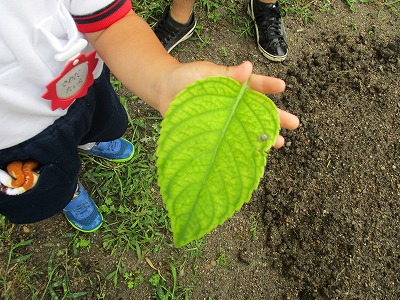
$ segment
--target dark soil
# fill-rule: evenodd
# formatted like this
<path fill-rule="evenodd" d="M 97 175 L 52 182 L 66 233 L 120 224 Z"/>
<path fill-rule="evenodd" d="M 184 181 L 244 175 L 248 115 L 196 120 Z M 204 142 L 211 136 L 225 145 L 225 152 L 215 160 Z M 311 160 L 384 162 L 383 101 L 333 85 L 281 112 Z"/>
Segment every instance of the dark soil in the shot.
<path fill-rule="evenodd" d="M 176 55 L 182 60 L 200 59 L 211 60 L 224 64 L 235 64 L 245 60 L 253 61 L 256 72 L 278 77 L 286 80 L 287 90 L 280 96 L 272 98 L 278 106 L 297 114 L 301 119 L 301 127 L 294 132 L 282 132 L 286 139 L 286 147 L 272 151 L 268 160 L 265 175 L 251 201 L 229 221 L 206 237 L 205 250 L 192 299 L 254 299 L 400 299 L 400 175 L 400 41 L 399 20 L 373 5 L 356 6 L 357 12 L 353 14 L 343 2 L 335 1 L 330 12 L 318 14 L 316 21 L 303 25 L 298 18 L 289 14 L 285 18 L 290 50 L 287 60 L 283 63 L 270 63 L 257 50 L 253 37 L 239 39 L 230 32 L 231 25 L 223 22 L 204 24 L 204 31 L 211 36 L 211 44 L 202 52 L 188 43 L 180 48 L 189 51 Z M 226 256 L 226 267 L 212 264 L 222 253 Z M 252 237 L 253 215 L 257 223 L 257 240 Z M 220 57 L 222 47 L 226 48 L 228 57 Z"/>
<path fill-rule="evenodd" d="M 356 5 L 356 14 L 342 1 L 332 1 L 330 11 L 317 13 L 315 21 L 304 24 L 298 16 L 288 13 L 284 19 L 290 47 L 287 60 L 282 63 L 272 63 L 262 56 L 256 46 L 254 37 L 241 37 L 233 31 L 240 25 L 233 25 L 229 19 L 222 19 L 216 23 L 207 18 L 203 10 L 198 9 L 199 22 L 203 27 L 201 34 L 210 38 L 210 43 L 200 50 L 197 40 L 188 40 L 171 53 L 181 61 L 210 60 L 220 64 L 233 65 L 246 60 L 253 62 L 255 72 L 283 78 L 288 86 L 282 95 L 270 96 L 278 106 L 300 116 L 301 128 L 291 132 L 283 130 L 286 141 L 285 147 L 270 152 L 264 177 L 249 203 L 228 220 L 205 237 L 200 249 L 201 257 L 188 259 L 183 272 L 178 272 L 178 286 L 192 287 L 188 299 L 297 299 L 302 300 L 325 299 L 400 299 L 400 82 L 400 21 L 388 11 L 372 4 Z M 76 263 L 83 274 L 75 276 L 69 287 L 78 291 L 94 289 L 84 299 L 97 299 L 102 292 L 106 299 L 155 299 L 155 289 L 147 282 L 153 270 L 146 260 L 135 262 L 136 252 L 122 257 L 105 256 L 100 239 L 97 244 L 93 242 L 88 250 L 84 249 Z M 67 225 L 60 215 L 27 228 L 18 227 L 25 240 L 35 236 L 34 256 L 42 271 L 31 281 L 46 283 L 47 266 L 51 249 L 45 245 L 67 246 L 67 240 L 62 238 Z M 122 259 L 131 270 L 140 265 L 145 281 L 132 289 L 119 282 L 117 289 L 103 279 L 114 269 L 117 259 Z M 161 249 L 156 255 L 143 253 L 160 269 L 168 268 L 171 256 L 188 255 L 183 249 Z M 144 110 L 140 103 L 130 106 L 130 111 Z M 244 4 L 240 14 L 245 19 L 246 11 Z M 93 279 L 90 285 L 86 280 L 87 276 Z M 15 299 L 26 298 L 19 294 Z"/>

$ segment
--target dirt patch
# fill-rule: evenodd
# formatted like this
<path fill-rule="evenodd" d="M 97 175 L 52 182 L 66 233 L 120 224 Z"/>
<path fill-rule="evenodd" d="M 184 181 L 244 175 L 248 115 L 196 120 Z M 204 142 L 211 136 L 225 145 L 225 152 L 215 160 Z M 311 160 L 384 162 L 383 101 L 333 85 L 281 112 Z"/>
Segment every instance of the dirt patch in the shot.
<path fill-rule="evenodd" d="M 209 38 L 209 44 L 200 50 L 196 40 L 190 40 L 179 46 L 172 54 L 182 61 L 207 60 L 229 65 L 237 64 L 245 60 L 253 61 L 255 72 L 283 78 L 288 85 L 284 94 L 271 97 L 277 105 L 298 115 L 301 119 L 301 127 L 295 131 L 282 133 L 287 138 L 284 149 L 270 151 L 265 175 L 250 201 L 230 219 L 207 235 L 200 246 L 199 256 L 191 257 L 191 252 L 173 248 L 161 249 L 157 254 L 143 253 L 164 275 L 172 258 L 184 258 L 185 266 L 178 270 L 177 286 L 187 286 L 189 299 L 400 299 L 400 180 L 399 176 L 400 164 L 400 45 L 399 20 L 385 10 L 371 4 L 356 6 L 356 13 L 351 12 L 343 1 L 332 1 L 330 12 L 316 14 L 316 21 L 304 25 L 298 16 L 288 13 L 285 22 L 290 48 L 287 60 L 282 63 L 273 63 L 264 58 L 256 47 L 254 37 L 242 37 L 231 31 L 240 27 L 223 18 L 216 24 L 207 18 L 204 11 L 198 10 L 199 23 L 203 26 L 201 35 Z M 92 241 L 90 248 L 81 249 L 70 270 L 70 290 L 90 292 L 79 299 L 157 299 L 155 289 L 147 281 L 155 271 L 145 260 L 137 261 L 135 253 L 127 253 L 120 257 L 111 256 L 102 246 L 102 241 L 95 235 L 97 241 Z M 36 242 L 29 250 L 35 259 L 35 274 L 32 278 L 32 285 L 45 287 L 49 269 L 49 256 L 55 245 L 60 249 L 70 248 L 71 237 L 64 234 L 70 229 L 60 214 L 46 221 L 29 226 L 29 231 L 18 225 L 16 241 L 34 238 Z M 128 288 L 120 275 L 116 289 L 105 277 L 113 271 L 118 261 L 123 261 L 127 270 L 134 270 L 140 267 L 144 279 L 137 287 Z M 139 103 L 130 104 L 129 110 L 132 114 L 155 113 Z M 239 17 L 245 18 L 247 8 L 243 5 Z M 15 299 L 27 298 L 14 290 Z M 3 254 L 1 260 L 8 258 Z"/>
<path fill-rule="evenodd" d="M 357 13 L 352 13 L 342 2 L 333 2 L 331 12 L 317 15 L 317 20 L 304 26 L 297 17 L 289 15 L 285 18 L 290 50 L 287 61 L 280 64 L 270 63 L 259 54 L 252 38 L 237 39 L 229 31 L 229 24 L 206 24 L 203 29 L 211 36 L 211 44 L 206 51 L 198 51 L 188 43 L 182 47 L 192 55 L 178 53 L 180 59 L 214 59 L 224 46 L 229 56 L 217 58 L 221 64 L 238 63 L 247 59 L 253 62 L 256 72 L 283 78 L 287 84 L 286 93 L 273 99 L 277 105 L 300 116 L 302 126 L 294 132 L 283 132 L 287 139 L 285 149 L 271 151 L 262 183 L 250 202 L 230 220 L 207 236 L 205 255 L 197 275 L 196 289 L 192 295 L 193 299 L 256 299 L 400 299 L 399 239 L 400 157 L 400 98 L 399 94 L 400 46 L 399 21 L 374 6 L 357 6 Z M 214 264 L 222 252 L 225 257 L 226 264 Z"/>

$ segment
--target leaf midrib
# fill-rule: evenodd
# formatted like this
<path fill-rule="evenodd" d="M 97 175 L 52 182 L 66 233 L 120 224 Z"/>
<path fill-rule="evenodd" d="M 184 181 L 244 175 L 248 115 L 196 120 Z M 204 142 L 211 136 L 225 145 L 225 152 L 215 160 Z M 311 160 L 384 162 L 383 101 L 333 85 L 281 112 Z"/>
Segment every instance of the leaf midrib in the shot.
<path fill-rule="evenodd" d="M 196 196 L 196 199 L 198 199 L 201 190 L 203 189 L 208 178 L 214 163 L 221 144 L 225 135 L 226 131 L 230 124 L 235 113 L 239 103 L 242 98 L 245 91 L 247 87 L 247 84 L 248 80 L 241 85 L 241 87 L 240 91 L 233 106 L 232 111 L 227 121 L 225 126 L 221 132 L 221 134 L 215 150 L 210 165 L 209 163 L 209 167 L 204 176 L 201 185 L 201 189 L 200 187 Z M 187 218 L 187 220 L 184 228 L 187 228 L 188 223 L 190 222 L 191 218 Z M 193 212 L 193 209 L 197 201 L 194 201 L 191 207 L 191 212 Z"/>

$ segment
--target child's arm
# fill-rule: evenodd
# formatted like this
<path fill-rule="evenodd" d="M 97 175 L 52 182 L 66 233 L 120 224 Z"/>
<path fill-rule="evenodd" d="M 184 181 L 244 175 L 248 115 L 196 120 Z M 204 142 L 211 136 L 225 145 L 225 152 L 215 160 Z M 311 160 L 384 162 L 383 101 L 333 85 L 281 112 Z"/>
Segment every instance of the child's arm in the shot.
<path fill-rule="evenodd" d="M 210 62 L 203 62 L 181 63 L 167 53 L 147 23 L 134 13 L 130 12 L 123 18 L 104 30 L 86 34 L 88 39 L 113 73 L 126 87 L 143 100 L 164 115 L 175 95 L 195 80 L 209 76 L 228 76 L 242 83 L 250 77 L 249 87 L 262 93 L 270 94 L 283 92 L 285 85 L 283 81 L 275 78 L 252 74 L 252 65 L 248 62 L 232 67 L 219 66 Z M 286 112 L 280 111 L 281 126 L 288 129 L 294 129 L 298 127 L 299 121 L 297 117 Z M 279 147 L 283 145 L 283 138 L 279 137 L 275 146 Z"/>
<path fill-rule="evenodd" d="M 162 96 L 163 90 L 163 86 L 165 79 L 171 76 L 172 69 L 181 66 L 179 62 L 167 53 L 147 23 L 132 11 L 123 18 L 104 30 L 97 32 L 86 34 L 88 39 L 115 76 L 132 92 L 154 108 L 158 110 L 163 114 L 167 110 L 160 107 L 161 102 L 166 101 L 165 97 Z"/>

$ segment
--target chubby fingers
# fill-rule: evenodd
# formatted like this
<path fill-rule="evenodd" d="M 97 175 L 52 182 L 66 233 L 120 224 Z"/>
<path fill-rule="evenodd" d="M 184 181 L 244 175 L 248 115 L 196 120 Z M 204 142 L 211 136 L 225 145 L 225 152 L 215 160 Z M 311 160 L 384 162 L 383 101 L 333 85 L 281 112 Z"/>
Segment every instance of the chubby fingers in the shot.
<path fill-rule="evenodd" d="M 264 76 L 262 75 L 252 74 L 253 67 L 251 63 L 247 61 L 237 66 L 231 67 L 228 68 L 228 76 L 236 80 L 241 83 L 245 82 L 249 77 L 250 79 L 248 85 L 252 89 L 265 94 L 275 94 L 283 92 L 285 88 L 285 82 L 282 80 L 277 78 Z M 280 123 L 280 127 L 291 130 L 298 128 L 300 122 L 298 117 L 284 110 L 278 109 L 279 113 Z M 281 148 L 284 144 L 284 139 L 280 134 L 275 143 L 274 148 Z"/>
<path fill-rule="evenodd" d="M 233 78 L 240 83 L 242 83 L 249 79 L 248 84 L 249 88 L 265 94 L 275 94 L 283 92 L 285 88 L 285 82 L 282 80 L 277 78 L 265 76 L 264 75 L 252 74 L 253 66 L 250 61 L 246 61 L 241 64 L 237 66 L 229 67 L 227 76 Z"/>
<path fill-rule="evenodd" d="M 260 75 L 254 74 L 253 73 L 250 77 L 249 84 L 248 83 L 249 87 L 250 88 L 264 94 L 275 94 L 283 92 L 285 89 L 285 82 L 282 80 L 277 78 Z"/>
<path fill-rule="evenodd" d="M 281 127 L 286 129 L 293 130 L 299 127 L 300 123 L 300 121 L 298 117 L 286 111 L 282 110 L 278 108 L 279 113 L 280 123 Z"/>
<path fill-rule="evenodd" d="M 280 123 L 281 127 L 287 129 L 292 130 L 296 129 L 300 125 L 300 121 L 298 117 L 286 111 L 279 109 L 278 108 L 279 113 Z M 280 134 L 277 138 L 273 147 L 276 148 L 281 148 L 284 144 L 285 140 L 284 139 Z"/>
<path fill-rule="evenodd" d="M 280 134 L 277 138 L 273 147 L 276 148 L 281 148 L 284 144 L 285 140 L 284 139 Z"/>

